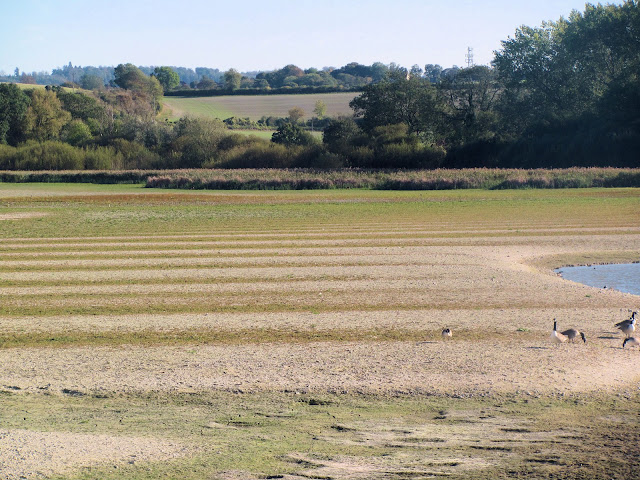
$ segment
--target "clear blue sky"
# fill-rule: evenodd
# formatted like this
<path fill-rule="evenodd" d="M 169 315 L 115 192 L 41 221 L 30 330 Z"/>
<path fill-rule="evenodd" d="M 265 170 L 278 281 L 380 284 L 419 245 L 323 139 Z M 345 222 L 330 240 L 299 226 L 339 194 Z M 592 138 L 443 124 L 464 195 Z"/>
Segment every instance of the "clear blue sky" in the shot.
<path fill-rule="evenodd" d="M 0 20 L 0 71 L 11 74 L 17 66 L 24 72 L 47 71 L 71 62 L 75 65 L 115 65 L 128 62 L 147 66 L 171 65 L 188 67 L 235 68 L 240 71 L 276 69 L 291 63 L 303 68 L 331 66 L 339 67 L 353 61 L 364 64 L 393 62 L 406 67 L 436 63 L 446 68 L 453 65 L 464 66 L 467 46 L 474 47 L 475 64 L 488 64 L 501 41 L 512 35 L 520 25 L 539 26 L 544 20 L 556 20 L 575 9 L 583 11 L 585 2 L 578 0 L 240 0 L 112 0 L 108 1 L 52 0 L 8 0 L 2 9 Z"/>

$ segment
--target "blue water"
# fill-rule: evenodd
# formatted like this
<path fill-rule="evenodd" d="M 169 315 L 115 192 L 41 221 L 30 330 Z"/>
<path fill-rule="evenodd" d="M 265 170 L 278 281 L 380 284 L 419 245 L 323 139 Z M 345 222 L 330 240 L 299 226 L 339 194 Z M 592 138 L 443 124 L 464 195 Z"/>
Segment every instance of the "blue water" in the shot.
<path fill-rule="evenodd" d="M 554 271 L 560 274 L 565 279 L 598 288 L 608 288 L 617 290 L 623 292 L 640 295 L 640 263 L 635 263 L 631 264 L 616 264 L 585 266 L 571 267 L 563 267 Z"/>

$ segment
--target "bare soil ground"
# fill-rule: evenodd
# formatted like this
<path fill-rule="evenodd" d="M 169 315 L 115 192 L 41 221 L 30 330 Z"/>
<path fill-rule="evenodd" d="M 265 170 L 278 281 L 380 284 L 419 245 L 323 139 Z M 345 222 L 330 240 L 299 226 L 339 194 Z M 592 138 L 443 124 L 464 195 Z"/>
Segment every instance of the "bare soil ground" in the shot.
<path fill-rule="evenodd" d="M 51 475 L 69 473 L 81 466 L 94 463 L 108 463 L 117 467 L 121 464 L 133 465 L 137 462 L 166 461 L 185 454 L 186 447 L 172 443 L 151 438 L 99 435 L 76 434 L 59 432 L 38 432 L 15 429 L 11 430 L 0 430 L 0 470 L 3 479 L 12 480 L 46 477 Z"/>
<path fill-rule="evenodd" d="M 29 347 L 0 349 L 0 390 L 13 395 L 131 395 L 223 392 L 439 396 L 472 398 L 498 395 L 551 396 L 607 394 L 636 390 L 640 384 L 639 349 L 622 349 L 622 335 L 612 326 L 640 308 L 638 296 L 575 284 L 556 276 L 548 266 L 586 254 L 605 262 L 612 258 L 640 259 L 640 229 L 635 218 L 626 225 L 612 227 L 538 228 L 510 235 L 500 228 L 458 237 L 450 232 L 471 232 L 473 225 L 423 230 L 432 236 L 422 238 L 411 228 L 397 230 L 398 239 L 342 238 L 349 228 L 341 225 L 323 232 L 274 233 L 271 238 L 246 238 L 248 234 L 227 232 L 226 238 L 208 243 L 186 236 L 151 237 L 104 238 L 99 247 L 83 238 L 59 241 L 31 238 L 3 241 L 0 265 L 0 295 L 4 312 L 0 318 L 4 335 L 87 333 L 94 335 L 157 332 L 222 331 L 228 340 L 211 343 L 102 346 Z M 36 478 L 103 462 L 158 461 L 195 453 L 198 449 L 162 439 L 112 437 L 12 429 L 0 431 L 0 474 L 5 478 Z M 335 458 L 314 469 L 316 475 L 349 478 L 375 477 L 383 468 Z M 553 345 L 549 339 L 554 317 L 562 328 L 577 327 L 586 333 L 588 343 Z M 260 341 L 260 337 L 242 340 L 246 331 L 303 332 L 290 340 Z M 146 306 L 164 302 L 182 311 L 150 314 Z M 313 465 L 314 457 L 301 453 L 291 461 Z M 120 314 L 98 314 L 101 304 L 120 309 Z M 439 335 L 444 326 L 453 329 L 453 337 L 445 342 Z M 333 340 L 313 340 L 313 333 L 331 332 Z M 402 340 L 391 340 L 383 332 L 403 331 Z M 28 218 L 23 214 L 4 214 L 0 219 Z M 78 258 L 95 248 L 95 258 Z M 60 313 L 39 314 L 37 309 Z"/>

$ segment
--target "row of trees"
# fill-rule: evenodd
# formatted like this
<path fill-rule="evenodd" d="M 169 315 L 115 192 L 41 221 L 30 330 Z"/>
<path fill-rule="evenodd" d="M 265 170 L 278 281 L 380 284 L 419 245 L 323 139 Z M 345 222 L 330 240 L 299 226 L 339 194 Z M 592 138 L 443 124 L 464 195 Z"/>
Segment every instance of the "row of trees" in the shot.
<path fill-rule="evenodd" d="M 323 141 L 307 133 L 296 112 L 267 125 L 278 126 L 271 141 L 234 134 L 220 121 L 184 118 L 172 126 L 155 120 L 163 90 L 176 87 L 176 71 L 165 66 L 147 73 L 128 63 L 114 68 L 113 88 L 97 90 L 91 93 L 69 92 L 58 88 L 21 90 L 16 85 L 0 84 L 0 143 L 10 145 L 0 150 L 0 167 L 15 168 L 26 165 L 27 152 L 38 152 L 39 159 L 47 159 L 47 148 L 34 149 L 34 144 L 46 144 L 57 153 L 50 158 L 60 158 L 60 142 L 82 153 L 76 158 L 90 168 L 147 168 L 244 167 L 289 167 L 293 166 L 378 168 L 497 167 L 639 166 L 640 126 L 640 10 L 637 0 L 627 0 L 620 5 L 587 5 L 585 10 L 535 28 L 523 26 L 497 50 L 492 67 L 478 66 L 462 69 L 443 70 L 436 65 L 407 69 L 376 64 L 367 67 L 351 64 L 335 74 L 367 77 L 372 79 L 352 102 L 353 118 L 322 119 Z M 255 79 L 276 85 L 318 74 L 288 66 Z M 219 77 L 231 88 L 242 88 L 243 75 L 230 70 Z M 239 119 L 228 119 L 227 125 L 238 126 Z"/>
<path fill-rule="evenodd" d="M 287 88 L 292 89 L 312 87 L 316 88 L 335 89 L 355 88 L 381 81 L 390 69 L 395 69 L 395 64 L 387 65 L 377 62 L 369 66 L 351 63 L 339 68 L 330 67 L 302 69 L 294 65 L 289 65 L 277 70 L 266 72 L 239 72 L 233 68 L 223 72 L 218 69 L 200 67 L 193 69 L 181 67 L 149 67 L 137 66 L 138 70 L 147 76 L 154 75 L 160 82 L 165 92 L 176 90 L 214 90 L 233 91 L 241 89 L 262 90 Z M 70 63 L 60 68 L 54 69 L 51 73 L 43 72 L 21 72 L 17 67 L 12 75 L 0 74 L 0 82 L 12 82 L 29 84 L 77 86 L 90 90 L 98 89 L 111 85 L 117 85 L 117 70 L 112 67 L 74 66 Z M 457 67 L 443 70 L 439 65 L 427 65 L 424 72 L 429 72 L 431 81 L 435 82 L 444 74 L 455 71 Z"/>
<path fill-rule="evenodd" d="M 295 65 L 291 64 L 277 70 L 266 72 L 241 73 L 232 69 L 218 75 L 217 80 L 205 75 L 200 81 L 187 84 L 181 81 L 180 86 L 173 91 L 177 94 L 184 94 L 188 89 L 207 90 L 209 94 L 216 90 L 225 93 L 245 90 L 253 92 L 268 91 L 274 89 L 279 91 L 295 93 L 296 91 L 308 89 L 321 89 L 325 91 L 351 89 L 357 89 L 382 81 L 389 73 L 398 68 L 394 63 L 387 65 L 377 62 L 369 66 L 356 63 L 350 63 L 340 68 L 326 67 L 320 70 L 316 68 L 302 69 Z M 438 65 L 429 64 L 425 66 L 425 78 L 436 84 L 442 78 L 453 75 L 460 69 L 456 66 L 445 69 Z"/>
<path fill-rule="evenodd" d="M 444 165 L 448 167 L 489 166 L 513 167 L 620 166 L 640 166 L 640 8 L 636 0 L 628 0 L 619 5 L 587 5 L 584 12 L 573 11 L 570 16 L 535 28 L 524 26 L 516 30 L 515 36 L 502 42 L 502 48 L 496 52 L 492 67 L 476 66 L 441 75 L 437 82 L 430 82 L 431 71 L 392 69 L 382 81 L 365 87 L 363 93 L 351 103 L 357 122 L 342 120 L 339 147 L 329 146 L 356 160 L 362 148 L 362 134 L 372 137 L 383 128 L 401 124 L 408 134 L 401 142 L 445 147 L 447 154 Z"/>
<path fill-rule="evenodd" d="M 160 70 L 149 77 L 132 65 L 124 64 L 116 68 L 115 82 L 118 87 L 89 92 L 54 87 L 23 89 L 14 84 L 0 84 L 0 169 L 144 169 L 255 166 L 304 166 L 325 151 L 319 142 L 303 130 L 303 136 L 310 141 L 305 143 L 287 142 L 270 141 L 233 133 L 224 121 L 184 117 L 174 124 L 157 121 L 158 97 L 162 92 Z M 303 113 L 294 107 L 287 119 L 273 119 L 278 126 L 302 129 L 298 124 Z M 323 115 L 327 107 L 319 101 L 316 107 L 316 115 Z"/>

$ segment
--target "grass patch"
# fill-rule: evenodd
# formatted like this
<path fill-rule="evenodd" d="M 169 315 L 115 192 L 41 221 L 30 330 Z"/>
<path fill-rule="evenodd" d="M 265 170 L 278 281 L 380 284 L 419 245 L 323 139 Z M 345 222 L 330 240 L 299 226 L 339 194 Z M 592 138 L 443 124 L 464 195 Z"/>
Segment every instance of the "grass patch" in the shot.
<path fill-rule="evenodd" d="M 267 140 L 271 140 L 273 133 L 277 130 L 253 130 L 233 129 L 232 133 L 237 133 L 242 134 L 246 136 L 255 136 L 262 139 Z"/>
<path fill-rule="evenodd" d="M 176 235 L 232 232 L 261 234 L 272 232 L 291 234 L 299 230 L 343 229 L 350 231 L 412 228 L 423 228 L 429 231 L 452 230 L 475 232 L 491 228 L 507 229 L 516 234 L 536 228 L 554 227 L 566 232 L 570 228 L 577 232 L 589 227 L 638 226 L 634 221 L 640 214 L 636 189 L 514 190 L 505 191 L 463 190 L 432 192 L 344 190 L 326 191 L 303 191 L 203 192 L 145 189 L 137 185 L 88 185 L 2 184 L 0 214 L 35 211 L 46 214 L 39 217 L 1 220 L 0 238 L 101 237 L 152 235 L 158 237 Z"/>
<path fill-rule="evenodd" d="M 175 120 L 186 115 L 223 119 L 231 117 L 249 118 L 253 120 L 257 120 L 264 116 L 283 117 L 288 117 L 288 111 L 297 106 L 306 112 L 304 119 L 312 117 L 316 101 L 323 101 L 327 107 L 326 116 L 352 115 L 352 111 L 349 106 L 349 102 L 359 93 L 339 93 L 279 95 L 249 95 L 202 97 L 180 97 L 172 96 L 163 98 L 162 102 L 171 112 L 168 118 Z"/>
<path fill-rule="evenodd" d="M 569 266 L 583 266 L 603 264 L 628 263 L 640 261 L 640 252 L 635 253 L 610 251 L 608 252 L 592 252 L 572 254 L 566 254 L 553 256 L 549 256 L 531 261 L 530 264 L 540 268 L 551 269 Z"/>
<path fill-rule="evenodd" d="M 146 329 L 142 330 L 129 330 L 120 328 L 116 331 L 91 332 L 67 330 L 63 333 L 56 332 L 0 333 L 0 349 L 11 348 L 33 348 L 37 347 L 58 348 L 92 346 L 120 346 L 124 345 L 151 346 L 202 345 L 208 344 L 225 345 L 236 345 L 278 343 L 303 344 L 317 342 L 418 342 L 439 340 L 439 336 L 433 333 L 426 333 L 422 330 L 395 328 L 371 328 L 293 329 L 259 328 L 221 329 L 203 328 L 187 328 L 171 330 Z M 476 329 L 469 329 L 456 335 L 458 341 L 505 341 L 503 332 L 493 332 Z M 538 338 L 539 335 L 530 334 L 526 338 Z"/>
<path fill-rule="evenodd" d="M 224 472 L 236 472 L 237 478 L 265 478 L 280 475 L 343 477 L 356 468 L 366 467 L 373 478 L 416 478 L 437 472 L 451 477 L 480 479 L 525 477 L 530 478 L 594 479 L 631 478 L 640 464 L 638 457 L 638 398 L 607 397 L 568 399 L 533 399 L 518 397 L 503 397 L 467 399 L 408 397 L 404 396 L 391 398 L 345 395 L 325 395 L 319 398 L 291 393 L 243 394 L 216 392 L 134 395 L 94 395 L 90 393 L 83 395 L 31 395 L 8 393 L 0 397 L 0 407 L 4 428 L 43 431 L 61 430 L 81 434 L 93 433 L 170 439 L 189 446 L 192 454 L 172 461 L 134 464 L 115 464 L 78 468 L 77 473 L 58 478 L 152 479 L 165 476 L 190 479 L 217 478 Z M 491 418 L 471 423 L 433 421 L 433 414 L 444 409 L 456 419 L 477 418 L 491 414 Z M 601 414 L 603 409 L 621 419 L 615 422 Z M 518 432 L 504 432 L 504 424 Z M 436 442 L 429 432 L 437 432 Z"/>

